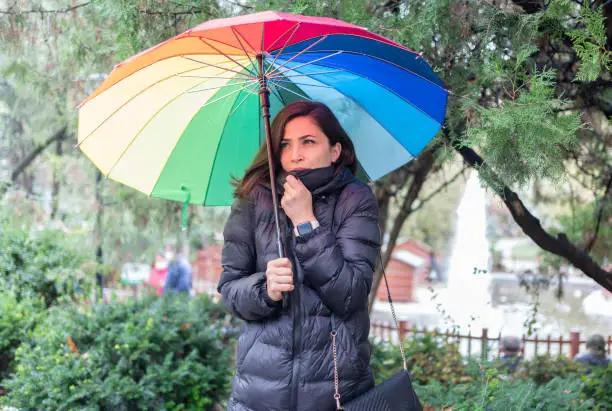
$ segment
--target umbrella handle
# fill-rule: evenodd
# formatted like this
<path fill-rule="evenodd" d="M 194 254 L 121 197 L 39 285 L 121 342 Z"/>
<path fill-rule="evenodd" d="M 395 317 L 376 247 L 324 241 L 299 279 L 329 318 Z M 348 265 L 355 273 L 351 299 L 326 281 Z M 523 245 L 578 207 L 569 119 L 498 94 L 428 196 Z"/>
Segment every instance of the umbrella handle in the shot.
<path fill-rule="evenodd" d="M 264 55 L 260 54 L 256 56 L 259 67 L 259 73 L 260 91 L 259 91 L 266 136 L 266 142 L 269 170 L 271 188 L 276 232 L 277 244 L 277 249 L 279 258 L 285 257 L 281 239 L 278 205 L 278 200 L 276 188 L 275 169 L 271 138 L 270 115 L 270 107 L 269 96 L 270 92 L 267 86 L 267 80 L 265 74 L 263 62 Z M 289 307 L 289 292 L 283 292 L 283 310 Z"/>

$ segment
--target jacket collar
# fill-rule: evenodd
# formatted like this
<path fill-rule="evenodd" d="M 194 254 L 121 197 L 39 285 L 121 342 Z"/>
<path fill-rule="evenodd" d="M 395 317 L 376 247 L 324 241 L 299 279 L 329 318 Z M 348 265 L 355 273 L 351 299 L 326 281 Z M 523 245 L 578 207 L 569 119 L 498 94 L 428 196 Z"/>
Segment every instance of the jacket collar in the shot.
<path fill-rule="evenodd" d="M 295 171 L 297 172 L 288 173 L 283 170 L 277 172 L 276 183 L 277 195 L 282 196 L 284 192 L 283 186 L 287 176 L 291 174 L 298 178 L 311 192 L 313 196 L 323 196 L 328 195 L 343 188 L 347 185 L 355 180 L 355 176 L 345 167 L 337 167 L 332 166 L 323 168 Z M 269 181 L 261 184 L 269 190 L 270 186 Z"/>

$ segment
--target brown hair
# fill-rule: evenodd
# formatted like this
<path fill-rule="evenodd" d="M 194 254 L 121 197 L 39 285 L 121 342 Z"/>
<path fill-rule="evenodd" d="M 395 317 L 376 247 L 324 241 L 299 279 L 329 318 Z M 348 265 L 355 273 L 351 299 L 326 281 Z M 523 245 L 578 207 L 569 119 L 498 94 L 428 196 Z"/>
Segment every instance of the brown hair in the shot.
<path fill-rule="evenodd" d="M 328 138 L 331 147 L 337 143 L 341 143 L 341 153 L 339 158 L 333 165 L 337 168 L 343 166 L 349 169 L 354 176 L 357 172 L 358 164 L 353 144 L 348 135 L 342 127 L 333 112 L 323 103 L 310 101 L 298 101 L 287 105 L 277 114 L 271 125 L 272 152 L 275 169 L 277 173 L 282 167 L 280 163 L 280 142 L 284 135 L 286 124 L 294 118 L 308 116 L 314 120 Z M 236 188 L 234 195 L 239 198 L 246 198 L 250 192 L 257 184 L 269 182 L 270 178 L 267 154 L 266 142 L 260 148 L 241 180 L 235 179 L 232 183 Z"/>

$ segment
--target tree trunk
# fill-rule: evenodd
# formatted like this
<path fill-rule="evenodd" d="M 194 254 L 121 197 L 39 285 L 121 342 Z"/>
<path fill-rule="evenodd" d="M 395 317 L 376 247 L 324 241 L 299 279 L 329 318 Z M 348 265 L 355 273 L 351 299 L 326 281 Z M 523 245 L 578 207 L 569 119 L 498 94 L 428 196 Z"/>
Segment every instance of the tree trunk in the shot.
<path fill-rule="evenodd" d="M 482 158 L 471 148 L 451 142 L 454 148 L 472 168 L 485 168 L 496 178 L 499 185 L 495 191 L 507 207 L 516 223 L 520 226 L 524 233 L 528 236 L 541 248 L 558 256 L 562 257 L 589 277 L 609 291 L 612 291 L 612 274 L 606 271 L 600 266 L 581 248 L 571 243 L 564 233 L 560 233 L 555 237 L 550 234 L 541 226 L 540 222 L 525 206 L 518 195 L 503 183 L 493 172 Z"/>
<path fill-rule="evenodd" d="M 62 173 L 61 164 L 53 169 L 53 176 L 51 212 L 51 220 L 56 218 L 59 206 L 59 201 L 60 181 Z M 56 139 L 56 154 L 59 159 L 63 154 L 63 139 Z"/>
<path fill-rule="evenodd" d="M 412 177 L 408 191 L 402 202 L 402 205 L 392 224 L 382 261 L 379 258 L 375 271 L 371 290 L 369 298 L 369 310 L 372 310 L 377 291 L 381 283 L 383 267 L 386 268 L 390 260 L 402 228 L 407 218 L 409 217 L 413 210 L 412 206 L 417 199 L 428 176 L 432 170 L 436 160 L 434 156 L 440 145 L 435 143 L 432 147 L 422 152 L 420 156 L 411 163 L 409 168 Z M 388 217 L 388 206 L 390 198 L 392 195 L 391 190 L 382 188 L 381 193 L 387 193 L 378 198 L 381 218 L 381 227 L 386 228 L 386 224 L 383 226 L 383 217 L 385 224 Z M 383 239 L 386 231 L 382 231 Z M 382 201 L 384 205 L 384 208 L 380 206 Z"/>
<path fill-rule="evenodd" d="M 102 194 L 102 188 L 101 184 L 102 178 L 102 173 L 96 168 L 95 198 L 96 220 L 94 230 L 94 243 L 96 250 L 96 261 L 97 265 L 96 272 L 96 284 L 98 289 L 96 293 L 96 300 L 103 301 L 104 280 L 103 261 L 103 218 L 104 206 Z"/>

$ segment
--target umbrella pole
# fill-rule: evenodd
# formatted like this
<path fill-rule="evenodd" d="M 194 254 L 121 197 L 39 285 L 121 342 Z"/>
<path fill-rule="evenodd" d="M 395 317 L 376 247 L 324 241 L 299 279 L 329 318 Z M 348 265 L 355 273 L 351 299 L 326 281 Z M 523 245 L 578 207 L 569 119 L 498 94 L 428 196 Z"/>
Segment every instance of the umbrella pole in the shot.
<path fill-rule="evenodd" d="M 260 96 L 266 135 L 266 142 L 270 176 L 270 182 L 271 188 L 277 239 L 277 245 L 279 258 L 284 258 L 284 253 L 281 238 L 279 218 L 278 207 L 278 202 L 275 178 L 275 165 L 273 159 L 271 136 L 270 117 L 270 107 L 269 96 L 270 92 L 267 86 L 267 80 L 265 76 L 265 72 L 263 62 L 263 55 L 260 54 L 256 56 L 259 67 Z"/>

